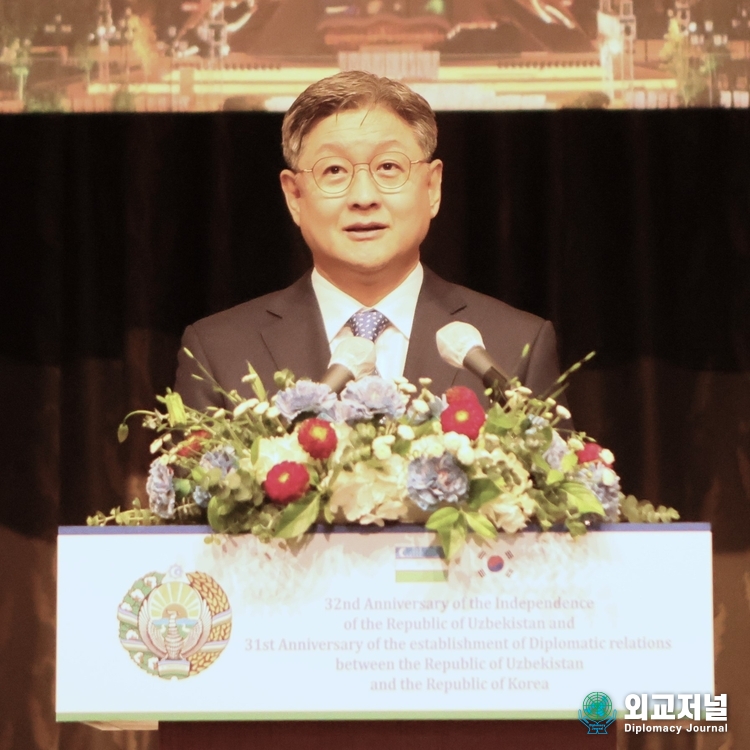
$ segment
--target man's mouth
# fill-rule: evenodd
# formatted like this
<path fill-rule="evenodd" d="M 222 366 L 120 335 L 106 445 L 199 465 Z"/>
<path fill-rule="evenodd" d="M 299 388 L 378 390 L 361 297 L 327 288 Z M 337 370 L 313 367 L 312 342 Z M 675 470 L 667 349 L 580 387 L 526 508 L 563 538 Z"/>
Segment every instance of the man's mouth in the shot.
<path fill-rule="evenodd" d="M 345 227 L 344 231 L 351 236 L 357 238 L 365 238 L 376 235 L 383 230 L 387 228 L 387 225 L 376 222 L 364 222 L 350 225 Z"/>

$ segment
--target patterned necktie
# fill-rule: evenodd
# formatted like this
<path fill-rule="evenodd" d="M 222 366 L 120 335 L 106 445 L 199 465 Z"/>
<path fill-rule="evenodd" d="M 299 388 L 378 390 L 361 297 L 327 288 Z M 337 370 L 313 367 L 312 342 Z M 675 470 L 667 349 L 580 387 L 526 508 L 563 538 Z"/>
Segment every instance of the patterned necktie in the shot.
<path fill-rule="evenodd" d="M 361 311 L 356 313 L 348 320 L 346 324 L 352 331 L 355 336 L 362 337 L 374 342 L 390 323 L 387 317 L 377 310 L 373 309 Z"/>

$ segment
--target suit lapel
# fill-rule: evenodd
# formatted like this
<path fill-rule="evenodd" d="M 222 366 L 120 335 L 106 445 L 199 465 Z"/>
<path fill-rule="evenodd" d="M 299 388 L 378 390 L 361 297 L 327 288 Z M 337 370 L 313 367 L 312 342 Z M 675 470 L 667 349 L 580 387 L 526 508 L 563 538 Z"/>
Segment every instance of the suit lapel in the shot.
<path fill-rule="evenodd" d="M 308 272 L 305 276 L 288 288 L 273 297 L 267 308 L 269 320 L 261 331 L 261 335 L 277 369 L 289 368 L 297 378 L 306 377 L 317 380 L 324 374 L 330 359 L 330 349 L 327 339 L 321 314 Z"/>
<path fill-rule="evenodd" d="M 406 360 L 404 376 L 415 385 L 420 377 L 429 377 L 433 380 L 430 389 L 433 393 L 440 394 L 453 385 L 461 371 L 444 362 L 439 355 L 435 340 L 435 334 L 440 328 L 456 319 L 455 314 L 466 307 L 466 302 L 458 287 L 443 280 L 425 267 L 423 284 L 418 298 Z"/>

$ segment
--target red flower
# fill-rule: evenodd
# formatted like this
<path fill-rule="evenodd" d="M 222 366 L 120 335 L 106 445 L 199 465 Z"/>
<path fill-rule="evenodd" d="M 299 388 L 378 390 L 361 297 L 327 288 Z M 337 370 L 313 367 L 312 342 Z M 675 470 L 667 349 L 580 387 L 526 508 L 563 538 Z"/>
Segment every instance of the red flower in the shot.
<path fill-rule="evenodd" d="M 590 442 L 585 444 L 583 449 L 577 452 L 576 455 L 580 464 L 601 460 L 600 455 L 604 449 L 598 444 L 594 442 Z M 612 464 L 603 461 L 608 467 Z"/>
<path fill-rule="evenodd" d="M 210 436 L 210 433 L 204 430 L 197 430 L 190 433 L 182 443 L 182 447 L 177 451 L 177 455 L 184 457 L 188 457 L 201 451 L 201 445 L 204 440 Z"/>
<path fill-rule="evenodd" d="M 311 418 L 306 420 L 302 423 L 298 432 L 298 440 L 300 444 L 311 457 L 319 459 L 327 459 L 335 449 L 337 445 L 337 436 L 331 424 L 323 419 Z"/>
<path fill-rule="evenodd" d="M 310 477 L 307 468 L 298 462 L 284 461 L 274 466 L 268 473 L 264 486 L 265 493 L 273 501 L 282 504 L 288 504 L 302 497 L 308 489 Z"/>
<path fill-rule="evenodd" d="M 446 400 L 449 405 L 458 404 L 465 404 L 467 403 L 480 405 L 479 399 L 474 391 L 467 387 L 463 386 L 454 386 L 445 391 L 445 396 Z"/>
<path fill-rule="evenodd" d="M 486 415 L 477 399 L 475 402 L 465 401 L 452 403 L 441 413 L 441 424 L 444 432 L 455 432 L 466 436 L 473 440 L 478 437 L 480 429 L 486 420 Z"/>

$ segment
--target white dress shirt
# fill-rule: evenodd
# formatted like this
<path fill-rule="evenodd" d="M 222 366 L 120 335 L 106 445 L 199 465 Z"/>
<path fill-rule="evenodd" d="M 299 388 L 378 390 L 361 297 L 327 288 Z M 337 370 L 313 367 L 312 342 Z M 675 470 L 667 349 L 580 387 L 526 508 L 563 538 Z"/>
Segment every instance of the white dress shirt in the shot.
<path fill-rule="evenodd" d="M 353 314 L 363 310 L 376 309 L 389 319 L 390 324 L 375 341 L 377 369 L 383 378 L 392 379 L 403 375 L 410 336 L 418 297 L 424 277 L 423 266 L 419 263 L 400 285 L 372 308 L 366 307 L 327 280 L 315 268 L 312 273 L 312 284 L 322 315 L 331 353 L 341 341 L 354 334 L 346 324 Z"/>

